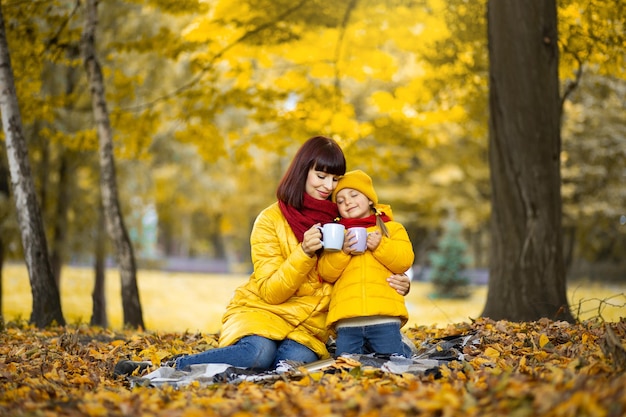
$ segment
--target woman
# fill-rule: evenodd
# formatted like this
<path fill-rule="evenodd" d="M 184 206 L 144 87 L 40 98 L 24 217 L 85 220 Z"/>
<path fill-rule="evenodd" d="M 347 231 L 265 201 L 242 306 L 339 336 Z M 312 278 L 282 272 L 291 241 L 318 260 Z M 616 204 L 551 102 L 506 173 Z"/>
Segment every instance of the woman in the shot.
<path fill-rule="evenodd" d="M 237 289 L 223 316 L 219 347 L 195 354 L 178 357 L 175 361 L 175 367 L 181 370 L 192 364 L 226 363 L 234 366 L 262 370 L 273 369 L 282 359 L 306 363 L 329 357 L 325 344 L 329 336 L 325 324 L 332 286 L 319 278 L 316 267 L 319 255 L 322 250 L 321 233 L 317 226 L 332 222 L 338 215 L 337 206 L 329 199 L 339 179 L 346 171 L 345 157 L 339 145 L 332 139 L 318 135 L 306 141 L 297 152 L 277 189 L 277 201 L 262 211 L 255 220 L 250 240 L 253 271 L 248 282 Z M 409 277 L 397 275 L 389 278 L 390 285 L 403 295 L 407 293 L 410 285 Z"/>

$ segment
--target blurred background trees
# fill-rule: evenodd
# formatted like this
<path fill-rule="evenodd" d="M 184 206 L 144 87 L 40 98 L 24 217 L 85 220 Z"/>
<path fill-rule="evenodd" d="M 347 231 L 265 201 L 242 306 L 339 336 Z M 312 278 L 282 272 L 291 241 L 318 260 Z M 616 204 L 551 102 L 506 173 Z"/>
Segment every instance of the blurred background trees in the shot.
<path fill-rule="evenodd" d="M 350 169 L 361 168 L 371 173 L 380 189 L 380 199 L 391 204 L 399 221 L 406 225 L 415 246 L 417 264 L 429 266 L 428 252 L 433 251 L 442 232 L 442 221 L 452 212 L 462 225 L 474 268 L 488 267 L 490 198 L 489 169 L 487 157 L 488 69 L 485 1 L 444 0 L 301 0 L 198 1 L 194 0 L 112 0 L 100 3 L 97 52 L 102 66 L 111 120 L 121 205 L 140 267 L 164 267 L 179 259 L 212 259 L 214 267 L 237 272 L 249 270 L 249 234 L 255 215 L 274 200 L 275 187 L 296 148 L 312 134 L 335 136 L 345 150 Z M 83 1 L 1 1 L 31 162 L 55 270 L 68 263 L 93 264 L 102 234 L 98 232 L 99 176 L 96 133 L 92 119 L 88 84 L 78 49 L 85 11 Z M 560 0 L 558 4 L 562 122 L 562 178 L 565 256 L 571 277 L 583 270 L 596 279 L 590 265 L 609 265 L 602 277 L 623 277 L 626 230 L 618 221 L 626 206 L 626 150 L 624 36 L 624 7 L 616 0 Z M 0 229 L 6 260 L 23 258 L 13 209 L 1 210 Z"/>

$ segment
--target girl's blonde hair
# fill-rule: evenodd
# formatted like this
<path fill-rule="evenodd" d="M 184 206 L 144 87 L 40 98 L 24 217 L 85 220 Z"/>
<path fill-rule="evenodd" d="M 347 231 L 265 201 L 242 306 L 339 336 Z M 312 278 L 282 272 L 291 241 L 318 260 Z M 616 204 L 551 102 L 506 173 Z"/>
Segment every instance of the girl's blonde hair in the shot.
<path fill-rule="evenodd" d="M 389 233 L 384 221 L 383 220 L 381 216 L 382 213 L 373 205 L 371 205 L 371 208 L 374 213 L 376 217 L 376 223 L 379 228 L 380 229 L 383 236 L 388 237 L 389 237 Z"/>

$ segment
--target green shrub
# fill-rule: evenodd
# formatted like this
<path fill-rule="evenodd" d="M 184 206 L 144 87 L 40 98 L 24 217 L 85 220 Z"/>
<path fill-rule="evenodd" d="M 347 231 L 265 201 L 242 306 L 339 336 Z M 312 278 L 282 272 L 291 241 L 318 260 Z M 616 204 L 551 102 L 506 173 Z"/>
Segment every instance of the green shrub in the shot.
<path fill-rule="evenodd" d="M 471 260 L 466 254 L 467 246 L 461 236 L 462 228 L 461 224 L 453 220 L 446 222 L 444 233 L 439 241 L 437 251 L 433 253 L 431 253 L 429 257 L 432 269 L 430 280 L 434 287 L 436 297 L 449 298 L 464 298 L 469 296 L 469 279 L 462 274 Z"/>

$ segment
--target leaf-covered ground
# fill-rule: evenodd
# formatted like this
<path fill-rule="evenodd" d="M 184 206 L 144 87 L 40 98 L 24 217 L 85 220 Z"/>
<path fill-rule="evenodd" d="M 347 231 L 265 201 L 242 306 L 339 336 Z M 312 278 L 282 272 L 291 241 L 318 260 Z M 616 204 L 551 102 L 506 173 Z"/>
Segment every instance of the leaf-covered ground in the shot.
<path fill-rule="evenodd" d="M 374 368 L 359 367 L 345 368 L 333 373 L 318 371 L 303 376 L 262 382 L 222 383 L 204 387 L 193 385 L 182 389 L 137 387 L 130 389 L 126 381 L 112 377 L 114 363 L 123 358 L 152 360 L 154 364 L 175 354 L 202 351 L 215 345 L 215 335 L 186 333 L 120 332 L 87 327 L 69 327 L 40 330 L 22 324 L 8 323 L 0 333 L 0 415 L 5 416 L 264 416 L 382 416 L 389 417 L 405 415 L 463 416 L 626 416 L 626 321 L 607 323 L 595 320 L 573 325 L 545 320 L 529 323 L 496 322 L 480 318 L 472 323 L 464 323 L 445 328 L 427 327 L 408 328 L 405 333 L 418 345 L 435 338 L 477 331 L 481 344 L 466 346 L 465 361 L 442 368 L 440 377 L 390 374 Z"/>

